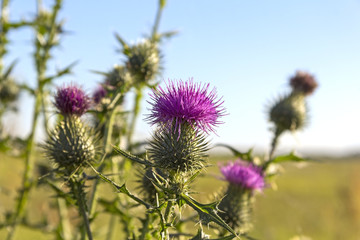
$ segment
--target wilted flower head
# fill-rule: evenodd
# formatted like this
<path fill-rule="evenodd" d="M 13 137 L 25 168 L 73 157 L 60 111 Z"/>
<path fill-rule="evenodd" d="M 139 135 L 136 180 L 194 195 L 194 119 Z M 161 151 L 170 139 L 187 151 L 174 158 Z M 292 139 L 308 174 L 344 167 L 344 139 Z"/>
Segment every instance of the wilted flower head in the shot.
<path fill-rule="evenodd" d="M 93 94 L 93 100 L 95 104 L 99 104 L 104 97 L 106 96 L 107 92 L 102 85 L 99 85 Z"/>
<path fill-rule="evenodd" d="M 293 89 L 293 90 L 304 93 L 305 95 L 309 95 L 317 88 L 318 84 L 315 79 L 314 76 L 306 72 L 302 71 L 297 71 L 295 76 L 293 76 L 290 80 L 290 84 Z"/>
<path fill-rule="evenodd" d="M 86 112 L 90 106 L 90 100 L 89 98 L 82 89 L 76 86 L 72 85 L 64 87 L 58 89 L 55 98 L 55 103 L 54 103 L 57 109 L 59 110 L 61 114 L 66 115 L 75 115 L 80 116 Z"/>
<path fill-rule="evenodd" d="M 215 88 L 208 92 L 209 84 L 203 85 L 199 83 L 195 83 L 191 80 L 186 82 L 180 81 L 172 82 L 174 81 L 169 81 L 165 90 L 159 87 L 150 95 L 152 100 L 150 103 L 152 106 L 151 113 L 147 119 L 153 124 L 159 124 L 168 128 L 180 131 L 183 124 L 187 124 L 191 126 L 196 130 L 200 129 L 207 133 L 214 131 L 214 127 L 221 123 L 218 118 L 224 115 L 225 108 L 223 108 L 221 99 L 217 99 Z"/>
<path fill-rule="evenodd" d="M 232 163 L 232 162 L 225 166 L 221 167 L 221 171 L 227 181 L 234 185 L 238 185 L 244 188 L 251 190 L 262 190 L 265 186 L 265 182 L 264 177 L 260 168 L 250 163 L 246 163 L 241 161 L 237 161 Z"/>

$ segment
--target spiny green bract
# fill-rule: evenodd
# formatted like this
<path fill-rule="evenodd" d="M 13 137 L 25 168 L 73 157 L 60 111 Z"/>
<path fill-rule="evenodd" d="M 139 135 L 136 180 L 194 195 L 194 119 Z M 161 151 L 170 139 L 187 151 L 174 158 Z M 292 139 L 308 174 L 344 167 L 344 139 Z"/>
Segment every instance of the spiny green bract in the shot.
<path fill-rule="evenodd" d="M 220 203 L 218 207 L 220 211 L 218 213 L 221 218 L 232 228 L 237 232 L 244 233 L 248 232 L 252 227 L 252 217 L 254 197 L 252 191 L 243 187 L 239 185 L 233 184 L 229 184 L 227 189 L 224 194 L 225 196 Z"/>
<path fill-rule="evenodd" d="M 150 147 L 148 151 L 151 160 L 154 161 L 156 167 L 170 171 L 178 171 L 186 173 L 202 169 L 207 157 L 206 151 L 208 150 L 208 143 L 203 135 L 197 132 L 190 126 L 183 125 L 180 132 L 174 129 L 170 129 L 164 128 L 154 133 L 153 139 L 150 143 Z"/>
<path fill-rule="evenodd" d="M 291 94 L 287 96 L 282 98 L 281 98 L 271 107 L 269 115 L 270 115 L 270 121 L 274 123 L 278 131 L 282 132 L 283 131 L 288 130 L 293 131 L 298 130 L 304 127 L 306 123 L 306 117 L 307 113 L 304 95 L 300 94 Z"/>
<path fill-rule="evenodd" d="M 60 122 L 51 134 L 49 138 L 44 146 L 46 155 L 55 162 L 59 170 L 63 171 L 67 174 L 71 174 L 72 172 L 80 167 L 83 167 L 87 164 L 85 163 L 94 161 L 95 155 L 96 153 L 94 143 L 94 137 L 86 126 L 85 127 L 78 117 L 71 116 L 73 117 L 65 117 L 63 121 Z"/>

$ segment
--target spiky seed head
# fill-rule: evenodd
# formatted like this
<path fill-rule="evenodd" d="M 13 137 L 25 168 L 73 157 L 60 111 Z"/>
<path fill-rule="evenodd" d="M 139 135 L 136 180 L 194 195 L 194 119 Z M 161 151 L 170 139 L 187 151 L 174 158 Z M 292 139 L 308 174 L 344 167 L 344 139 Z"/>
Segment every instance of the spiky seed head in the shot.
<path fill-rule="evenodd" d="M 183 125 L 180 132 L 169 129 L 161 129 L 155 132 L 153 138 L 150 142 L 148 151 L 150 159 L 154 161 L 156 167 L 176 172 L 179 171 L 184 173 L 191 172 L 202 169 L 207 157 L 206 151 L 208 150 L 208 143 L 203 134 L 196 134 L 195 130 L 190 125 Z"/>
<path fill-rule="evenodd" d="M 152 124 L 157 124 L 166 128 L 171 129 L 173 128 L 180 133 L 182 124 L 192 126 L 196 131 L 200 130 L 206 133 L 213 132 L 218 124 L 223 123 L 218 119 L 225 114 L 225 110 L 222 105 L 223 101 L 217 98 L 215 87 L 213 90 L 209 91 L 209 84 L 203 85 L 199 83 L 194 83 L 191 78 L 190 80 L 185 82 L 181 81 L 169 81 L 165 90 L 160 87 L 154 90 L 150 96 L 152 101 L 148 103 L 152 105 L 151 114 L 148 115 L 147 120 Z"/>
<path fill-rule="evenodd" d="M 16 82 L 13 79 L 9 78 L 8 79 L 1 81 L 0 88 L 0 99 L 1 103 L 7 104 L 13 102 L 18 98 L 20 91 L 20 89 Z"/>
<path fill-rule="evenodd" d="M 91 131 L 81 121 L 78 117 L 74 116 L 66 117 L 60 122 L 49 136 L 49 138 L 43 147 L 48 158 L 52 160 L 56 164 L 58 169 L 66 174 L 71 174 L 75 170 L 87 166 L 87 163 L 90 163 L 94 161 L 96 153 L 95 146 L 95 138 Z"/>
<path fill-rule="evenodd" d="M 60 88 L 59 87 L 55 96 L 55 101 L 54 105 L 60 112 L 63 116 L 72 115 L 80 116 L 82 115 L 89 109 L 90 105 L 90 99 L 81 88 L 75 85 L 68 85 L 70 86 L 65 86 Z"/>
<path fill-rule="evenodd" d="M 318 84 L 313 75 L 303 71 L 297 71 L 295 75 L 291 78 L 290 79 L 290 85 L 294 91 L 302 93 L 305 95 L 309 95 L 313 93 L 316 88 L 317 88 Z"/>
<path fill-rule="evenodd" d="M 218 206 L 219 210 L 219 216 L 232 228 L 237 232 L 241 233 L 245 233 L 251 230 L 252 226 L 252 219 L 254 199 L 254 195 L 252 191 L 241 186 L 241 185 L 229 183 L 227 189 L 223 194 L 224 198 L 223 198 Z"/>
<path fill-rule="evenodd" d="M 233 162 L 231 162 L 226 165 L 221 167 L 221 171 L 225 178 L 230 184 L 237 185 L 245 189 L 252 190 L 262 190 L 265 186 L 264 175 L 260 167 L 256 166 L 253 164 L 246 162 L 240 160 Z"/>
<path fill-rule="evenodd" d="M 305 99 L 303 94 L 291 94 L 279 99 L 270 109 L 269 113 L 270 121 L 273 122 L 278 131 L 281 132 L 287 130 L 293 131 L 298 130 L 304 127 L 306 123 L 307 110 L 306 107 Z"/>
<path fill-rule="evenodd" d="M 161 57 L 160 56 L 159 50 L 156 43 L 154 43 L 147 39 L 129 48 L 129 53 L 127 54 L 128 58 L 126 62 L 126 66 L 129 71 L 134 78 L 135 82 L 141 84 L 146 83 L 155 78 L 159 73 L 161 69 L 160 62 Z"/>

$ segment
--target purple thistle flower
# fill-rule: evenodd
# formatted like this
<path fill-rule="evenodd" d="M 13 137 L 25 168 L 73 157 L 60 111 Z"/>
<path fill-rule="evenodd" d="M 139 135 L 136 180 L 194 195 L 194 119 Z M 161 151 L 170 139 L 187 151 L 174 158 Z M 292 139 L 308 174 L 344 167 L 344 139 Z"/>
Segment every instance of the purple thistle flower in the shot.
<path fill-rule="evenodd" d="M 297 71 L 295 76 L 293 76 L 290 80 L 290 85 L 293 89 L 294 90 L 304 93 L 305 95 L 309 95 L 313 93 L 316 88 L 317 88 L 318 84 L 315 79 L 314 76 L 306 72 L 302 71 Z"/>
<path fill-rule="evenodd" d="M 75 115 L 80 116 L 86 112 L 90 106 L 90 99 L 80 87 L 72 85 L 64 87 L 60 88 L 58 88 L 55 98 L 55 104 L 54 102 L 55 107 L 59 110 L 62 115 Z"/>
<path fill-rule="evenodd" d="M 98 87 L 93 94 L 93 100 L 95 104 L 99 104 L 104 97 L 106 96 L 107 92 L 102 85 L 99 85 Z"/>
<path fill-rule="evenodd" d="M 149 102 L 152 106 L 151 113 L 146 119 L 152 124 L 160 124 L 170 129 L 181 130 L 181 125 L 185 123 L 190 125 L 196 130 L 200 129 L 206 133 L 215 132 L 214 127 L 221 123 L 218 118 L 224 115 L 225 110 L 222 106 L 223 101 L 220 99 L 216 100 L 217 97 L 215 88 L 208 93 L 209 84 L 203 85 L 199 83 L 193 83 L 192 78 L 186 82 L 180 81 L 169 81 L 165 90 L 160 87 L 154 90 L 150 96 L 153 102 Z"/>
<path fill-rule="evenodd" d="M 265 182 L 263 174 L 261 168 L 258 167 L 250 163 L 246 163 L 239 160 L 235 162 L 231 162 L 227 165 L 220 168 L 220 169 L 226 180 L 232 184 L 239 185 L 247 189 L 254 190 L 256 189 L 261 190 L 265 187 Z"/>

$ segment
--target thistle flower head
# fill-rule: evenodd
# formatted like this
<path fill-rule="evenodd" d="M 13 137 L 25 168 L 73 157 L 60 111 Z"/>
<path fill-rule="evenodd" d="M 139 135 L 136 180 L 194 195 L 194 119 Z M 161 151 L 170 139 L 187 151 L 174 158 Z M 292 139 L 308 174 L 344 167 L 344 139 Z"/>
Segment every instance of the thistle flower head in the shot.
<path fill-rule="evenodd" d="M 62 115 L 66 116 L 67 115 L 75 115 L 80 116 L 84 114 L 88 109 L 90 106 L 90 100 L 89 98 L 82 89 L 74 85 L 69 85 L 71 86 L 67 86 L 60 88 L 58 88 L 55 98 L 55 105 Z"/>
<path fill-rule="evenodd" d="M 107 92 L 102 85 L 99 85 L 95 91 L 94 90 L 93 96 L 93 100 L 95 104 L 99 104 L 104 97 L 106 96 Z"/>
<path fill-rule="evenodd" d="M 312 94 L 315 89 L 317 88 L 318 84 L 315 79 L 314 76 L 306 72 L 302 71 L 298 71 L 297 70 L 296 75 L 291 78 L 290 79 L 290 85 L 294 91 L 300 92 L 306 95 L 308 95 Z"/>
<path fill-rule="evenodd" d="M 6 104 L 8 104 L 15 101 L 18 97 L 20 92 L 20 89 L 16 82 L 11 78 L 7 78 L 2 80 L 0 86 L 0 99 L 1 103 Z"/>
<path fill-rule="evenodd" d="M 232 184 L 240 186 L 246 189 L 253 190 L 257 189 L 258 190 L 262 190 L 265 186 L 265 182 L 264 177 L 260 168 L 250 163 L 245 163 L 241 161 L 236 161 L 225 166 L 221 167 L 221 171 L 227 181 Z"/>
<path fill-rule="evenodd" d="M 130 75 L 127 69 L 123 66 L 115 65 L 111 71 L 106 74 L 105 82 L 106 86 L 106 87 L 115 88 L 122 87 L 128 89 L 131 81 L 131 79 Z"/>
<path fill-rule="evenodd" d="M 199 83 L 195 83 L 191 80 L 186 82 L 180 81 L 175 82 L 169 81 L 165 90 L 160 87 L 153 91 L 151 95 L 152 102 L 149 103 L 152 105 L 151 113 L 146 119 L 152 124 L 157 124 L 172 129 L 175 125 L 175 130 L 180 131 L 183 124 L 189 125 L 196 129 L 207 133 L 215 131 L 214 127 L 221 123 L 218 119 L 224 115 L 225 110 L 222 106 L 223 101 L 220 99 L 216 99 L 217 97 L 215 89 L 209 91 L 209 84 L 203 85 Z"/>

